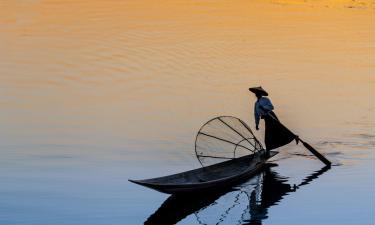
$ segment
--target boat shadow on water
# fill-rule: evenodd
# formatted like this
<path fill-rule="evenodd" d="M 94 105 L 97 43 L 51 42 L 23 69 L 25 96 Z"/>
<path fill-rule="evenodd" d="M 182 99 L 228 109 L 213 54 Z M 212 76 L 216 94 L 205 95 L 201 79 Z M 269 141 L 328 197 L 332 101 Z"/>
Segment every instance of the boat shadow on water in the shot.
<path fill-rule="evenodd" d="M 150 225 L 162 224 L 166 225 L 175 224 L 188 217 L 193 216 L 189 219 L 195 219 L 197 224 L 219 224 L 230 221 L 230 224 L 252 224 L 250 225 L 262 224 L 262 221 L 268 218 L 268 209 L 272 206 L 277 204 L 288 194 L 297 191 L 299 187 L 303 186 L 308 184 L 330 169 L 330 167 L 324 167 L 319 170 L 314 172 L 308 176 L 298 185 L 293 185 L 287 184 L 288 179 L 281 176 L 271 169 L 277 164 L 268 164 L 266 167 L 252 178 L 242 184 L 232 187 L 204 193 L 184 195 L 173 195 L 166 199 L 162 204 L 143 224 Z"/>

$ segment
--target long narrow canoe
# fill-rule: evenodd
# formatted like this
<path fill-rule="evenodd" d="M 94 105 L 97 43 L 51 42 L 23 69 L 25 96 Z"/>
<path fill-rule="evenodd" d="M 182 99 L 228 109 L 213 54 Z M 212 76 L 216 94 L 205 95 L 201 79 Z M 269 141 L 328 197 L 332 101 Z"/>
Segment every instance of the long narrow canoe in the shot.
<path fill-rule="evenodd" d="M 171 175 L 156 178 L 141 180 L 128 180 L 131 182 L 168 194 L 181 194 L 186 193 L 207 191 L 214 188 L 215 189 L 233 185 L 234 184 L 252 176 L 263 167 L 266 161 L 277 154 L 279 152 L 271 151 L 269 155 L 265 155 L 265 150 L 261 150 L 255 154 L 241 157 L 209 166 Z"/>

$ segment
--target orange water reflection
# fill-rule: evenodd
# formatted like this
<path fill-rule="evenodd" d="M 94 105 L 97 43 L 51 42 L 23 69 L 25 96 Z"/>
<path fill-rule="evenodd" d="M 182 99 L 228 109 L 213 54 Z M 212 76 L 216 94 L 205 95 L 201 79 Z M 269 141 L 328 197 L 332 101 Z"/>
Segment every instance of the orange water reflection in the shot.
<path fill-rule="evenodd" d="M 226 114 L 241 117 L 252 125 L 252 103 L 254 99 L 247 91 L 247 87 L 260 84 L 270 92 L 278 114 L 292 129 L 316 141 L 341 133 L 352 132 L 340 129 L 353 122 L 369 124 L 374 122 L 375 52 L 375 16 L 369 2 L 365 10 L 346 8 L 347 1 L 321 1 L 312 8 L 310 2 L 304 3 L 297 1 L 229 1 L 207 2 L 183 1 L 104 1 L 2 1 L 0 19 L 0 68 L 2 92 L 1 100 L 3 107 L 1 119 L 6 129 L 7 140 L 21 139 L 27 142 L 44 142 L 44 135 L 53 135 L 51 142 L 82 141 L 88 132 L 97 137 L 104 143 L 117 143 L 121 146 L 126 139 L 138 139 L 145 136 L 155 140 L 172 140 L 176 137 L 181 137 L 189 150 L 196 130 L 206 120 L 213 116 Z M 352 127 L 353 133 L 370 132 L 370 128 Z M 68 135 L 76 132 L 81 136 L 76 139 Z"/>

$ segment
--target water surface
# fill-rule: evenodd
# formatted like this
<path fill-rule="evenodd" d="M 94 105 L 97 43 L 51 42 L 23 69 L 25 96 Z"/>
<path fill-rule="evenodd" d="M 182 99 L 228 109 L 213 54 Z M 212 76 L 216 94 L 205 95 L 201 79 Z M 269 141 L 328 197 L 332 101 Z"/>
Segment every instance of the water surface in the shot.
<path fill-rule="evenodd" d="M 194 155 L 194 135 L 204 122 L 218 115 L 233 115 L 245 120 L 253 129 L 252 106 L 255 99 L 246 89 L 251 86 L 262 85 L 269 93 L 280 119 L 303 138 L 316 147 L 337 165 L 297 191 L 282 195 L 282 199 L 269 206 L 260 221 L 264 224 L 371 224 L 374 219 L 374 188 L 375 86 L 375 7 L 372 1 L 241 1 L 38 1 L 0 1 L 0 124 L 0 179 L 0 224 L 143 224 L 169 196 L 129 183 L 127 179 L 147 178 L 169 174 L 199 167 Z M 278 157 L 273 160 L 279 166 L 271 168 L 277 178 L 292 187 L 323 167 L 318 161 L 300 154 L 308 154 L 302 147 L 291 144 L 282 149 Z M 245 224 L 249 222 L 249 199 L 236 191 L 228 191 L 216 200 L 221 209 L 230 208 L 235 198 L 242 203 L 223 218 L 214 206 L 195 210 L 201 220 L 192 214 L 180 219 L 180 224 Z M 249 194 L 257 184 L 255 177 L 248 185 L 237 187 Z M 263 128 L 255 134 L 263 140 Z"/>

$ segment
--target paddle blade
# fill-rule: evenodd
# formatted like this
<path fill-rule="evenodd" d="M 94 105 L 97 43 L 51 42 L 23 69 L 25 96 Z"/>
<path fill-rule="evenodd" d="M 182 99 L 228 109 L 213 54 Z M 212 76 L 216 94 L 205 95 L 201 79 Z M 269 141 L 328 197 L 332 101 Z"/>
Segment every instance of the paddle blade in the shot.
<path fill-rule="evenodd" d="M 310 145 L 309 144 L 305 142 L 300 139 L 300 140 L 303 144 L 306 149 L 307 149 L 321 161 L 326 165 L 329 166 L 331 166 L 331 162 L 326 158 Z"/>

